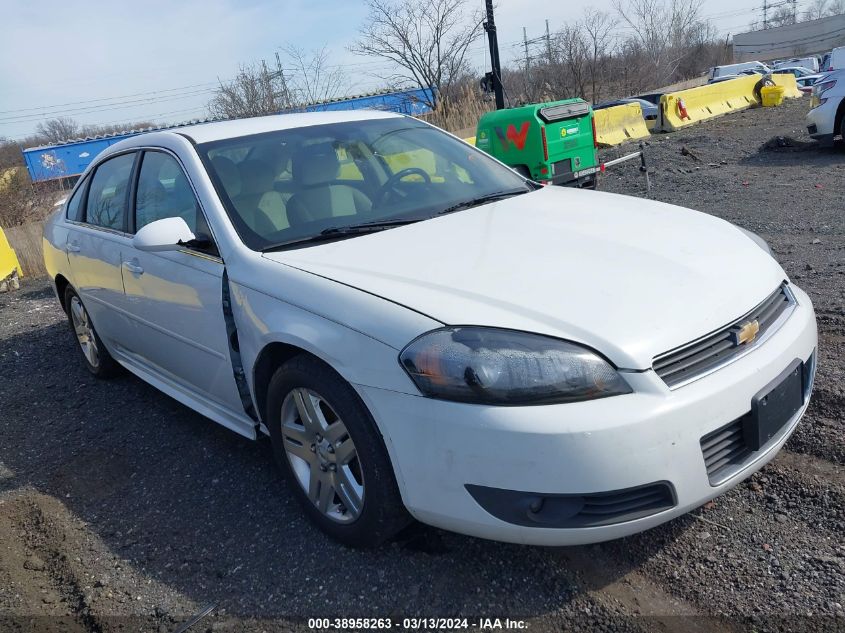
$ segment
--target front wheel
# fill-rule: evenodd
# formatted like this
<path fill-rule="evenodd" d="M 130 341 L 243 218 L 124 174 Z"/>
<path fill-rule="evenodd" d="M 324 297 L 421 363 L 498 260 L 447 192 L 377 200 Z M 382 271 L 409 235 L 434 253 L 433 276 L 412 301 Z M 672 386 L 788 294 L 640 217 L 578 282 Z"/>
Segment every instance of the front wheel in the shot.
<path fill-rule="evenodd" d="M 352 387 L 328 366 L 315 358 L 303 355 L 290 360 L 277 370 L 270 383 L 266 416 L 276 460 L 288 479 L 295 495 L 311 519 L 325 532 L 340 542 L 355 547 L 373 547 L 382 543 L 412 521 L 402 503 L 384 442 L 368 411 Z"/>

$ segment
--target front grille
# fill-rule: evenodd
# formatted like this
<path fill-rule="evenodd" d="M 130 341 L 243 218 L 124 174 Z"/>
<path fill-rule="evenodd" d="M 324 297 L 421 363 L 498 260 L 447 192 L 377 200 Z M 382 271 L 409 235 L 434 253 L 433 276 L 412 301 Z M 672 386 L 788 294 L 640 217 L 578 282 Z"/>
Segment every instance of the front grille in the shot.
<path fill-rule="evenodd" d="M 715 486 L 719 485 L 735 474 L 740 468 L 761 451 L 765 450 L 766 445 L 762 446 L 756 451 L 752 450 L 746 438 L 745 429 L 746 423 L 750 423 L 751 411 L 733 421 L 707 434 L 700 439 L 700 444 L 709 481 L 711 485 Z M 811 394 L 815 376 L 816 364 L 816 355 L 815 350 L 808 360 L 803 363 L 803 396 L 805 406 Z"/>
<path fill-rule="evenodd" d="M 743 427 L 746 415 L 702 437 L 700 443 L 708 477 L 712 483 L 718 480 L 721 472 L 730 467 L 742 463 L 747 459 L 751 452 L 745 441 Z"/>
<path fill-rule="evenodd" d="M 583 527 L 607 525 L 638 519 L 673 507 L 675 503 L 672 490 L 668 483 L 663 482 L 621 491 L 583 495 L 584 506 L 574 519 Z"/>
<path fill-rule="evenodd" d="M 795 302 L 784 284 L 759 305 L 747 314 L 728 325 L 698 340 L 655 357 L 653 369 L 670 388 L 679 386 L 700 377 L 740 355 L 747 349 L 763 339 L 767 332 Z M 736 342 L 737 333 L 742 325 L 755 320 L 759 323 L 759 330 L 754 340 L 750 343 L 740 344 Z"/>

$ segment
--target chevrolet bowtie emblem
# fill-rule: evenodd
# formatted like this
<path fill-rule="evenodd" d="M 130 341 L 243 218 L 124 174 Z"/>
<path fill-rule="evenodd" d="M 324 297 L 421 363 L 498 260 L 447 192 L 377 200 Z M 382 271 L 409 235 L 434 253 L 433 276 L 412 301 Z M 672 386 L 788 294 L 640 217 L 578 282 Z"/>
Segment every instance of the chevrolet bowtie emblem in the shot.
<path fill-rule="evenodd" d="M 760 329 L 759 323 L 757 320 L 753 320 L 742 325 L 736 328 L 731 331 L 733 345 L 737 346 L 752 342 L 756 337 Z"/>

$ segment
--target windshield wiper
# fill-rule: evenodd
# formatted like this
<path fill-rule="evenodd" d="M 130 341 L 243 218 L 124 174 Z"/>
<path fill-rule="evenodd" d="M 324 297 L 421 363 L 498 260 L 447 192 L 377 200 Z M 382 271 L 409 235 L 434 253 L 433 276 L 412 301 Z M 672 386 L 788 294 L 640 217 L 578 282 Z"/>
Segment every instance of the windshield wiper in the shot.
<path fill-rule="evenodd" d="M 398 219 L 381 221 L 377 221 L 338 227 L 331 227 L 323 230 L 318 234 L 271 245 L 262 249 L 262 252 L 268 252 L 285 248 L 286 247 L 332 240 L 347 236 L 351 236 L 372 233 L 395 227 L 410 224 L 418 221 L 422 218 L 416 218 L 412 219 Z"/>
<path fill-rule="evenodd" d="M 496 201 L 501 200 L 529 192 L 531 190 L 525 189 L 519 189 L 517 190 L 505 191 L 493 193 L 463 201 L 448 207 L 439 212 L 438 215 L 443 215 Z"/>
<path fill-rule="evenodd" d="M 330 227 L 320 232 L 319 236 L 325 236 L 348 235 L 375 232 L 394 227 L 413 223 L 419 221 L 419 217 L 414 219 L 399 219 L 369 222 L 340 227 Z"/>

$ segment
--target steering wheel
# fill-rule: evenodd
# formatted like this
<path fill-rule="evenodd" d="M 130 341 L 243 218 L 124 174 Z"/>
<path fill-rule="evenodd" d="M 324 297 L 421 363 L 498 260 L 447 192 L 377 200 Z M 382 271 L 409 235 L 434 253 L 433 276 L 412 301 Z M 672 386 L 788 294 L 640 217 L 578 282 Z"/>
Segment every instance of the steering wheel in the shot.
<path fill-rule="evenodd" d="M 379 206 L 390 190 L 397 191 L 396 186 L 401 180 L 411 175 L 418 175 L 422 177 L 425 184 L 430 186 L 432 182 L 430 175 L 423 169 L 415 167 L 410 167 L 401 170 L 392 175 L 388 179 L 375 195 L 374 206 Z"/>

